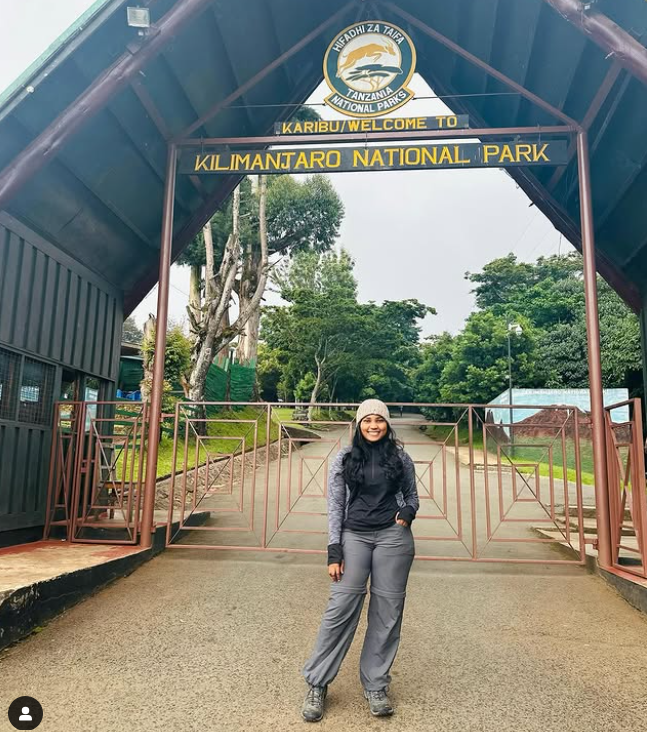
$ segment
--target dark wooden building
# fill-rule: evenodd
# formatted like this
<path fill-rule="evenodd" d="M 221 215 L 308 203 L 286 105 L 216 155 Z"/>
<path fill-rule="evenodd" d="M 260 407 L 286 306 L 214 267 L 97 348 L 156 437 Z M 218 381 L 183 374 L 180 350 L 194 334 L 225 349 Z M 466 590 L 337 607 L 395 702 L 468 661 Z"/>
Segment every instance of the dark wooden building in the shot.
<path fill-rule="evenodd" d="M 122 293 L 106 280 L 90 270 L 10 215 L 3 213 L 0 218 L 0 543 L 42 535 L 52 428 L 52 405 L 58 399 L 112 399 L 118 369 L 120 340 L 123 318 Z"/>

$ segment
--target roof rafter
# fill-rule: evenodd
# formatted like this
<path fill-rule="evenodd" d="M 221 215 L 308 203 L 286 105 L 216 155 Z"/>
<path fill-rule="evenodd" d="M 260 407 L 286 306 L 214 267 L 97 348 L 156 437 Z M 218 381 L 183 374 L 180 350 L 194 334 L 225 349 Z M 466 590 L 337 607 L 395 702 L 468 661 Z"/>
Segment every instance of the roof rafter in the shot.
<path fill-rule="evenodd" d="M 137 225 L 133 222 L 111 202 L 97 193 L 89 184 L 80 177 L 79 172 L 69 162 L 64 159 L 63 155 L 59 155 L 51 164 L 64 171 L 73 179 L 77 182 L 79 187 L 86 191 L 92 198 L 93 200 L 106 207 L 114 217 L 134 235 L 146 248 L 157 249 L 149 238 L 139 229 Z M 26 137 L 30 137 L 31 133 L 25 125 L 14 118 L 14 124 L 21 126 L 21 133 Z"/>
<path fill-rule="evenodd" d="M 227 64 L 230 78 L 232 82 L 232 87 L 235 89 L 241 86 L 236 70 L 231 60 L 230 54 L 226 52 Z M 211 14 L 220 44 L 225 48 L 227 48 L 225 38 L 217 18 L 214 6 L 211 6 Z M 246 105 L 242 105 L 250 130 L 254 130 L 254 126 L 251 113 L 249 109 Z M 285 71 L 285 67 L 282 64 L 281 68 L 288 79 L 287 75 Z M 277 40 L 277 51 L 281 51 Z"/>
<path fill-rule="evenodd" d="M 522 71 L 519 83 L 525 88 L 527 83 L 533 49 L 539 25 L 539 17 L 542 5 L 536 4 L 538 9 L 536 18 L 530 29 L 531 37 L 525 49 L 526 53 L 525 62 L 522 66 Z M 512 100 L 513 107 L 513 111 L 511 115 L 511 119 L 516 119 L 522 104 L 523 97 L 519 95 Z"/>
<path fill-rule="evenodd" d="M 337 22 L 347 14 L 349 10 L 356 6 L 355 0 L 351 0 L 342 7 L 338 12 L 334 14 L 260 71 L 231 94 L 211 107 L 206 113 L 176 137 L 176 140 L 190 136 L 205 122 L 211 119 L 223 109 L 240 97 L 283 63 L 315 39 L 329 27 Z"/>
<path fill-rule="evenodd" d="M 268 19 L 267 25 L 269 29 L 277 54 L 280 53 L 281 47 L 278 35 L 276 23 L 273 13 L 269 4 L 262 6 L 265 8 Z M 288 86 L 292 85 L 292 80 L 286 64 L 282 64 L 281 68 Z"/>
<path fill-rule="evenodd" d="M 13 160 L 0 173 L 0 208 L 7 202 L 31 176 L 57 155 L 64 143 L 72 137 L 74 133 L 98 112 L 112 96 L 127 85 L 132 77 L 152 58 L 159 53 L 173 36 L 177 35 L 181 28 L 203 10 L 210 0 L 184 0 L 174 6 L 162 17 L 151 35 L 137 46 L 131 45 L 111 66 L 98 76 L 94 84 L 82 93 L 59 115 Z"/>
<path fill-rule="evenodd" d="M 163 51 L 158 55 L 158 60 L 163 66 L 166 72 L 180 91 L 182 97 L 193 114 L 197 117 L 198 113 L 184 86 L 179 79 L 178 74 L 173 67 L 165 53 Z M 204 137 L 208 137 L 210 134 L 206 127 L 208 120 L 203 124 L 200 125 L 195 129 L 200 130 L 200 136 Z"/>
<path fill-rule="evenodd" d="M 622 69 L 621 65 L 616 60 L 609 69 L 603 81 L 589 107 L 581 123 L 583 129 L 588 131 L 595 120 L 602 106 L 607 99 Z M 576 153 L 576 143 L 574 140 L 570 142 L 567 153 L 568 161 L 565 165 L 557 168 L 548 182 L 546 188 L 551 192 L 554 190 L 574 158 Z M 592 155 L 593 150 L 589 153 Z"/>
<path fill-rule="evenodd" d="M 143 83 L 138 79 L 134 79 L 130 86 L 137 97 L 162 138 L 166 143 L 171 139 L 172 134 L 159 110 L 150 94 Z M 192 175 L 188 178 L 197 192 L 204 199 L 206 196 L 206 192 L 198 176 Z"/>
<path fill-rule="evenodd" d="M 589 152 L 589 156 L 592 161 L 619 105 L 624 97 L 625 93 L 633 78 L 630 74 L 627 74 L 619 87 L 602 124 L 594 139 L 590 145 Z M 564 200 L 568 201 L 575 192 L 577 183 L 577 175 L 570 182 Z"/>
<path fill-rule="evenodd" d="M 543 0 L 549 5 L 560 15 L 576 27 L 608 54 L 614 56 L 619 63 L 643 83 L 647 85 L 647 49 L 607 16 L 593 7 L 586 6 L 578 0 Z"/>
<path fill-rule="evenodd" d="M 115 122 L 119 130 L 126 136 L 141 159 L 144 163 L 155 175 L 159 179 L 163 187 L 165 174 L 163 168 L 144 147 L 140 146 L 136 137 L 130 132 L 122 114 L 115 109 L 113 103 L 107 103 L 105 109 Z M 178 197 L 178 201 L 184 210 L 189 210 L 190 208 L 186 202 Z M 85 78 L 85 75 L 75 62 L 74 65 L 75 69 Z"/>
<path fill-rule="evenodd" d="M 464 49 L 456 43 L 421 21 L 389 0 L 382 4 L 394 13 L 405 19 L 413 26 L 417 28 L 427 35 L 474 64 L 483 69 L 489 74 L 549 113 L 554 117 L 569 125 L 578 128 L 579 126 L 577 122 L 550 104 L 504 74 Z"/>

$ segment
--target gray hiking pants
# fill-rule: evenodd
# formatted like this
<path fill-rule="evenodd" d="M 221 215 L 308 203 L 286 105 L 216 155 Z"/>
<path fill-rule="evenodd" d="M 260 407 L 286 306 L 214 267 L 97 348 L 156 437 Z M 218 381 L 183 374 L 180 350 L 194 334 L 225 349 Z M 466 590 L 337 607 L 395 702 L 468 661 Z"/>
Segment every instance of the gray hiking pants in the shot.
<path fill-rule="evenodd" d="M 371 692 L 385 689 L 391 681 L 389 673 L 398 649 L 407 582 L 415 551 L 413 536 L 410 528 L 395 523 L 384 530 L 368 532 L 343 531 L 341 540 L 345 564 L 342 580 L 331 583 L 331 596 L 323 617 L 313 653 L 302 671 L 307 683 L 324 687 L 334 679 L 351 644 L 359 621 L 366 593 L 367 579 L 371 577 L 371 594 L 368 611 L 368 624 L 360 660 L 360 676 L 363 687 Z"/>

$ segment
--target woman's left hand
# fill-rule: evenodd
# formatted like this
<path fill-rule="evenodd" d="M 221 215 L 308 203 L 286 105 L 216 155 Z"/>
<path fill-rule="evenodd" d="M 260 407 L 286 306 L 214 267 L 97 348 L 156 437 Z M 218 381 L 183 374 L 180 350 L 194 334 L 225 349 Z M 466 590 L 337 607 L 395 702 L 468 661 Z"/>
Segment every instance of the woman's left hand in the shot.
<path fill-rule="evenodd" d="M 404 520 L 399 518 L 399 511 L 397 515 L 396 513 L 396 523 L 408 528 L 409 524 L 408 522 Z"/>

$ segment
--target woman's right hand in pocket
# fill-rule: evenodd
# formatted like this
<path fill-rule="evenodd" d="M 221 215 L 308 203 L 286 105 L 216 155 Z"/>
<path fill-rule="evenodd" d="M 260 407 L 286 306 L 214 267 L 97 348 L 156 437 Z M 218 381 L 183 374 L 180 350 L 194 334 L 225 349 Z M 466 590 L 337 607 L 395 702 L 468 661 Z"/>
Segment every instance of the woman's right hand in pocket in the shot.
<path fill-rule="evenodd" d="M 340 581 L 344 572 L 344 560 L 340 563 L 335 563 L 328 565 L 328 573 L 332 580 L 336 582 Z"/>

